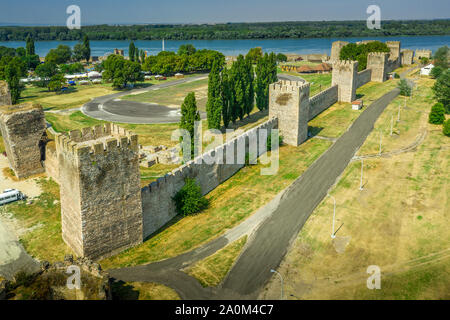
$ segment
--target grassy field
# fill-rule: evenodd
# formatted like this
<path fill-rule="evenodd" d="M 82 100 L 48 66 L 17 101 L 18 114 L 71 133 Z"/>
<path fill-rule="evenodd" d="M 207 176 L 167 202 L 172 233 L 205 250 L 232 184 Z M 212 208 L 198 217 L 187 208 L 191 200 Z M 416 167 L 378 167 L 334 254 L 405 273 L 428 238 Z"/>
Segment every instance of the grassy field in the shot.
<path fill-rule="evenodd" d="M 141 94 L 124 96 L 122 99 L 140 102 L 152 103 L 164 105 L 171 107 L 180 107 L 188 93 L 195 92 L 198 110 L 205 111 L 206 108 L 208 85 L 208 77 L 203 79 L 184 83 L 158 90 L 149 91 Z"/>
<path fill-rule="evenodd" d="M 245 167 L 228 180 L 207 195 L 210 202 L 209 208 L 196 215 L 185 217 L 178 216 L 174 219 L 157 234 L 140 245 L 100 262 L 105 269 L 136 265 L 156 261 L 175 256 L 192 249 L 219 236 L 229 229 L 240 223 L 262 206 L 266 204 L 277 194 L 303 173 L 305 169 L 330 146 L 330 142 L 322 140 L 312 139 L 298 147 L 282 146 L 280 150 L 280 165 L 279 172 L 274 175 L 261 175 L 259 170 L 263 167 L 261 164 Z"/>
<path fill-rule="evenodd" d="M 350 103 L 336 103 L 328 109 L 323 112 L 309 122 L 310 131 L 313 135 L 317 135 L 334 138 L 338 137 L 346 131 L 356 118 L 360 115 L 362 111 L 353 111 Z M 390 80 L 383 83 L 370 82 L 357 89 L 357 94 L 365 103 L 366 108 L 369 105 L 375 100 L 379 98 L 397 86 L 398 80 Z"/>
<path fill-rule="evenodd" d="M 200 282 L 203 287 L 214 287 L 220 284 L 227 274 L 233 265 L 240 253 L 247 240 L 247 236 L 245 236 L 240 239 L 235 241 L 219 251 L 203 260 L 199 261 L 191 267 L 185 270 L 185 272 L 194 277 Z"/>
<path fill-rule="evenodd" d="M 22 201 L 10 204 L 5 207 L 6 212 L 12 213 L 14 218 L 18 220 L 22 228 L 28 231 L 20 236 L 20 241 L 28 253 L 39 260 L 56 261 L 63 261 L 65 254 L 74 254 L 71 250 L 63 241 L 61 231 L 61 209 L 59 199 L 59 185 L 49 179 L 41 178 L 39 184 L 42 190 L 42 194 L 29 205 Z"/>
<path fill-rule="evenodd" d="M 112 290 L 113 300 L 180 300 L 180 298 L 176 292 L 172 289 L 166 286 L 158 284 L 152 283 L 135 282 L 125 283 L 121 281 L 117 281 L 112 283 Z"/>
<path fill-rule="evenodd" d="M 25 102 L 32 101 L 41 104 L 45 110 L 59 110 L 77 108 L 88 102 L 93 98 L 114 93 L 119 91 L 113 89 L 111 84 L 106 83 L 102 84 L 78 85 L 75 87 L 69 87 L 69 92 L 61 93 L 51 92 L 46 88 L 39 88 L 28 84 L 22 94 L 21 102 Z M 162 81 L 154 80 L 149 80 L 135 85 L 138 87 L 143 87 L 175 80 L 175 77 L 170 77 Z"/>
<path fill-rule="evenodd" d="M 428 113 L 433 102 L 430 88 L 432 80 L 422 79 L 417 94 L 402 112 L 402 121 L 395 125 L 399 135 L 385 137 L 384 147 L 386 151 L 400 149 L 413 143 L 423 132 L 427 132 L 426 138 L 415 150 L 388 157 L 368 159 L 364 161 L 364 190 L 359 192 L 360 161 L 350 163 L 335 188 L 330 191 L 337 201 L 336 221 L 337 237 L 333 241 L 330 237 L 333 207 L 333 201 L 328 197 L 323 200 L 306 223 L 278 270 L 284 276 L 287 299 L 450 299 L 450 236 L 448 230 L 450 189 L 448 183 L 450 139 L 442 134 L 441 126 L 427 124 Z M 375 125 L 375 129 L 361 149 L 360 154 L 377 152 L 377 128 L 386 129 L 386 124 L 397 110 L 404 98 L 397 98 L 388 107 Z M 370 290 L 366 288 L 367 267 L 375 264 L 381 268 L 381 290 Z M 267 299 L 278 297 L 280 290 L 278 278 L 274 278 L 260 297 Z"/>

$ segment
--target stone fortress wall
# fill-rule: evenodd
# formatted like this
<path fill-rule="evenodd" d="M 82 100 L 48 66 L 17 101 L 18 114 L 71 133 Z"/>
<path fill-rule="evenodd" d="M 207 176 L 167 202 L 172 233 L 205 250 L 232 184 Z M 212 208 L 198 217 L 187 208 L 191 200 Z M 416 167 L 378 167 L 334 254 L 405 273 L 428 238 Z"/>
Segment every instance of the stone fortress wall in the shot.
<path fill-rule="evenodd" d="M 11 97 L 8 85 L 5 81 L 1 81 L 0 79 L 0 106 L 9 105 L 11 105 Z"/>
<path fill-rule="evenodd" d="M 68 135 L 56 134 L 56 150 L 58 154 L 62 225 L 63 239 L 74 251 L 77 255 L 95 259 L 111 255 L 143 242 L 142 221 L 142 209 L 140 189 L 140 180 L 138 144 L 138 136 L 113 124 L 108 124 L 72 131 Z"/>
<path fill-rule="evenodd" d="M 40 105 L 28 103 L 17 105 L 9 105 L 0 107 L 0 126 L 10 167 L 18 178 L 25 178 L 45 171 L 43 164 L 45 158 L 45 154 L 44 150 L 46 137 L 46 127 L 43 110 Z"/>
<path fill-rule="evenodd" d="M 399 65 L 401 58 L 400 43 L 389 43 L 391 53 L 371 53 L 368 57 L 368 68 L 358 73 L 358 62 L 333 60 L 332 86 L 310 98 L 310 84 L 293 81 L 280 81 L 269 86 L 269 120 L 183 165 L 143 188 L 140 187 L 138 136 L 112 123 L 73 131 L 68 134 L 57 134 L 55 144 L 49 143 L 45 149 L 45 170 L 60 183 L 63 239 L 77 255 L 95 259 L 112 255 L 140 243 L 167 223 L 177 215 L 173 197 L 183 186 L 186 178 L 194 178 L 200 184 L 203 194 L 207 194 L 232 176 L 245 165 L 246 153 L 253 160 L 266 152 L 266 133 L 270 134 L 270 130 L 278 128 L 286 143 L 296 146 L 308 139 L 308 122 L 336 102 L 352 102 L 356 97 L 356 89 L 369 81 L 386 81 L 387 72 Z M 42 167 L 42 148 L 38 148 L 41 137 L 45 130 L 45 123 L 42 108 L 17 106 L 15 112 L 10 112 L 11 107 L 6 108 L 0 118 L 8 154 L 14 155 L 17 162 L 21 164 L 28 162 L 33 164 L 25 170 L 28 175 L 32 168 Z M 332 49 L 332 56 L 339 57 L 339 53 L 345 42 L 337 42 Z M 14 145 L 15 138 L 9 138 L 16 130 L 21 142 Z M 239 159 L 237 153 L 238 148 L 244 151 Z M 28 148 L 32 153 L 20 152 Z M 15 117 L 11 122 L 8 117 Z"/>
<path fill-rule="evenodd" d="M 195 178 L 200 187 L 204 195 L 213 190 L 222 183 L 231 177 L 245 165 L 245 154 L 249 154 L 252 160 L 266 152 L 266 142 L 267 140 L 262 132 L 266 131 L 269 136 L 272 129 L 276 129 L 278 125 L 278 119 L 273 118 L 265 122 L 237 137 L 216 148 L 197 157 L 155 181 L 142 189 L 143 229 L 144 239 L 162 227 L 177 215 L 174 201 L 172 199 L 179 190 L 184 186 L 184 182 L 186 178 Z M 242 157 L 238 159 L 237 152 L 238 148 L 243 148 L 245 145 L 245 153 L 241 153 Z"/>
<path fill-rule="evenodd" d="M 426 58 L 431 59 L 432 55 L 432 51 L 428 49 L 416 49 L 415 53 L 415 57 L 418 59 L 422 58 L 422 57 Z"/>

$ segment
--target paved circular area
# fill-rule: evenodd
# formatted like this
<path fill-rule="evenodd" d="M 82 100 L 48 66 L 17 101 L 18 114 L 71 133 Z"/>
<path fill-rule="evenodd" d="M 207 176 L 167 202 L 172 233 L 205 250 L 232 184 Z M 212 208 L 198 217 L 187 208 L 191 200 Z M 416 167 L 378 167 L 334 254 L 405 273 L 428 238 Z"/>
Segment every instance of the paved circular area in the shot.
<path fill-rule="evenodd" d="M 118 93 L 96 98 L 82 106 L 81 111 L 86 115 L 93 118 L 106 121 L 123 123 L 146 124 L 169 123 L 176 123 L 180 121 L 182 111 L 178 108 L 171 108 L 158 104 L 144 103 L 125 100 L 119 100 L 121 96 L 132 94 L 137 94 L 169 87 L 180 84 L 204 79 L 207 75 L 203 74 L 198 76 L 186 78 L 156 85 L 143 89 L 139 89 Z M 201 119 L 206 118 L 206 114 L 200 111 Z"/>

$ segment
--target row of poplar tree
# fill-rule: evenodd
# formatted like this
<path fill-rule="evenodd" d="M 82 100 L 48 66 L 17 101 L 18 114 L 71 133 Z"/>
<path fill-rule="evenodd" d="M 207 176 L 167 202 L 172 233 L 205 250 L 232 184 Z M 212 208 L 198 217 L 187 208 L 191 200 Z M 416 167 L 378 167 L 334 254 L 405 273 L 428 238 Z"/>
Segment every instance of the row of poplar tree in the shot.
<path fill-rule="evenodd" d="M 268 109 L 269 103 L 269 85 L 277 80 L 277 59 L 275 53 L 267 54 L 256 59 L 256 60 L 249 56 L 239 55 L 236 61 L 232 64 L 231 68 L 224 67 L 219 61 L 215 61 L 209 74 L 208 93 L 208 100 L 206 106 L 208 129 L 220 129 L 222 124 L 227 128 L 231 122 L 235 123 L 238 119 L 241 120 L 250 115 L 254 108 L 255 104 L 259 110 L 263 110 Z"/>

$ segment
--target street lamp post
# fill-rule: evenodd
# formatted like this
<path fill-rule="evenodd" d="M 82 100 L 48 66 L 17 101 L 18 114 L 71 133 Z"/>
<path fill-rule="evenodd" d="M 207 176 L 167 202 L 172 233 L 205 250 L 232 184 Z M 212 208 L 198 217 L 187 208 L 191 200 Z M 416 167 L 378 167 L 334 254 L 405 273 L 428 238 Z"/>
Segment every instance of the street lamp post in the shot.
<path fill-rule="evenodd" d="M 281 274 L 275 270 L 273 269 L 270 270 L 271 273 L 275 273 L 280 277 L 281 283 L 281 295 L 280 300 L 283 300 L 284 295 L 283 294 L 283 278 Z"/>
<path fill-rule="evenodd" d="M 336 236 L 335 235 L 335 223 L 336 207 L 336 201 L 335 197 L 329 194 L 327 195 L 329 196 L 333 199 L 334 203 L 333 215 L 332 226 L 332 230 L 331 237 L 333 240 Z"/>

